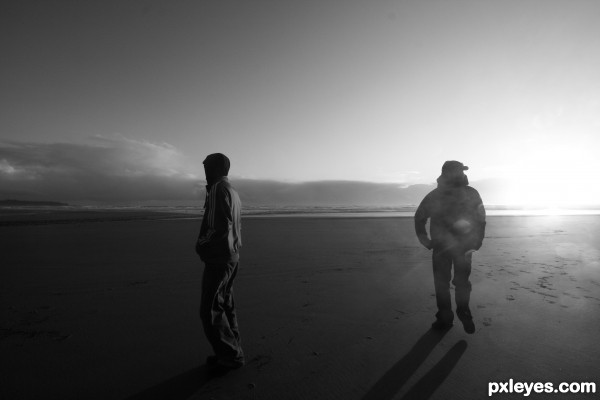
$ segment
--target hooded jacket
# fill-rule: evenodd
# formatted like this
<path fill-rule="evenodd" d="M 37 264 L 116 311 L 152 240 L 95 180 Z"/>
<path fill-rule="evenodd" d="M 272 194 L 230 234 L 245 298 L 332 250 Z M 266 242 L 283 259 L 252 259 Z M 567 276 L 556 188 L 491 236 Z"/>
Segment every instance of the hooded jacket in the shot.
<path fill-rule="evenodd" d="M 196 252 L 205 263 L 223 263 L 239 261 L 239 250 L 242 245 L 241 234 L 241 202 L 237 193 L 230 184 L 226 176 L 217 178 L 213 183 L 212 179 L 206 187 L 206 198 L 204 206 L 204 214 L 199 235 L 196 244 Z"/>
<path fill-rule="evenodd" d="M 466 175 L 462 174 L 453 178 L 442 175 L 437 179 L 438 187 L 425 196 L 415 214 L 414 220 L 416 233 L 419 240 L 425 246 L 440 250 L 457 249 L 465 251 L 472 250 L 477 250 L 481 247 L 485 232 L 485 210 L 479 192 L 468 185 L 468 179 Z M 430 225 L 431 243 L 427 235 L 426 221 L 431 218 Z"/>

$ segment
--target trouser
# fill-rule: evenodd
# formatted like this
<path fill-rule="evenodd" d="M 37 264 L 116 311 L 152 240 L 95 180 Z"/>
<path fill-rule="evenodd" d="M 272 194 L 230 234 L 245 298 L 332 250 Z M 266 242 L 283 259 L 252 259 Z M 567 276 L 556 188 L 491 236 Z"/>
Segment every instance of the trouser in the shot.
<path fill-rule="evenodd" d="M 446 322 L 451 322 L 454 318 L 451 301 L 450 288 L 450 284 L 451 278 L 455 289 L 456 312 L 459 317 L 465 317 L 470 318 L 471 315 L 469 305 L 471 286 L 469 279 L 471 271 L 471 260 L 472 252 L 467 252 L 454 248 L 448 249 L 433 249 L 433 266 L 434 282 L 438 312 L 436 315 L 437 318 Z M 454 279 L 452 279 L 452 268 L 454 265 Z"/>
<path fill-rule="evenodd" d="M 233 284 L 238 268 L 238 261 L 228 263 L 206 263 L 203 276 L 200 316 L 206 336 L 212 347 L 216 356 L 224 360 L 233 361 L 243 360 L 243 355 L 234 301 Z"/>

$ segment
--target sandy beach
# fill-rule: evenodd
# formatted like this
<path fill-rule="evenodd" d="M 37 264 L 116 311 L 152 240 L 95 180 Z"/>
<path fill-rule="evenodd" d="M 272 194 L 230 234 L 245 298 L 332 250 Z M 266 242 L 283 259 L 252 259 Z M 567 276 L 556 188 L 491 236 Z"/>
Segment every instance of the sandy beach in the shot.
<path fill-rule="evenodd" d="M 445 334 L 429 331 L 436 310 L 429 252 L 420 246 L 415 237 L 412 218 L 292 218 L 244 217 L 243 222 L 244 247 L 235 292 L 247 366 L 221 376 L 209 375 L 203 361 L 211 352 L 202 331 L 198 315 L 202 268 L 192 246 L 199 228 L 199 219 L 153 219 L 82 221 L 42 224 L 1 226 L 2 260 L 0 272 L 0 398 L 5 399 L 238 399 L 488 399 L 488 382 L 566 382 L 594 382 L 600 391 L 600 216 L 489 216 L 484 247 L 473 256 L 471 304 L 477 332 L 468 336 L 458 322 Z M 592 398 L 598 394 L 530 394 L 530 399 Z M 524 398 L 523 394 L 497 393 L 491 398 Z"/>

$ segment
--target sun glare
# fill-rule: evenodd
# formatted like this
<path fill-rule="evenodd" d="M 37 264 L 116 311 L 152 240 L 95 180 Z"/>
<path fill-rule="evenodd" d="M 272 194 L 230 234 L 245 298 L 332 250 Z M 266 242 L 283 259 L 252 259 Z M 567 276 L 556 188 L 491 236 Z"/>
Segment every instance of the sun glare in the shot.
<path fill-rule="evenodd" d="M 595 183 L 598 179 L 600 168 L 597 161 L 587 156 L 588 150 L 578 149 L 571 145 L 555 146 L 546 145 L 537 147 L 535 152 L 515 165 L 510 172 L 509 179 L 511 183 L 507 195 L 507 201 L 512 204 L 528 207 L 544 208 L 549 211 L 576 206 L 600 204 L 600 191 Z"/>

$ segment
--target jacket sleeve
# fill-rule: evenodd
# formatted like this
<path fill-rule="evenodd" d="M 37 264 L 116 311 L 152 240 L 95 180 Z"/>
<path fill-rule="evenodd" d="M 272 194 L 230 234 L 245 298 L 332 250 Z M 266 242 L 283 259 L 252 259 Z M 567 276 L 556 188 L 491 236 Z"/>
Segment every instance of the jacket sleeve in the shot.
<path fill-rule="evenodd" d="M 472 195 L 472 219 L 474 222 L 474 239 L 473 248 L 478 251 L 481 247 L 485 236 L 486 218 L 486 212 L 481 198 L 479 194 L 476 190 L 473 190 Z"/>
<path fill-rule="evenodd" d="M 205 233 L 199 237 L 196 247 L 199 254 L 206 257 L 217 256 L 227 254 L 228 250 L 228 235 L 231 228 L 231 223 L 232 219 L 231 212 L 232 207 L 231 203 L 232 199 L 228 191 L 220 185 L 216 185 L 211 192 L 207 199 L 208 204 L 206 209 L 208 213 L 206 220 L 206 225 Z"/>
<path fill-rule="evenodd" d="M 418 239 L 423 246 L 429 249 L 431 248 L 431 241 L 428 236 L 426 228 L 426 224 L 431 215 L 430 207 L 431 200 L 428 194 L 422 201 L 418 207 L 415 213 L 414 220 L 415 231 Z"/>

